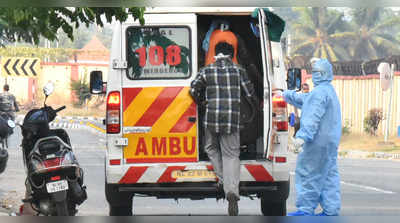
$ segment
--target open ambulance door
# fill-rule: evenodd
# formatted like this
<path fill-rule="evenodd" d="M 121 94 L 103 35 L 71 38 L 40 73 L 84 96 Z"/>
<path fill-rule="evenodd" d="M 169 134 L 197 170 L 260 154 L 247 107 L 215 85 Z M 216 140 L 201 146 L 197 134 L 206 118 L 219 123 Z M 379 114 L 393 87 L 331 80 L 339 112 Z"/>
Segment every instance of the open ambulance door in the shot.
<path fill-rule="evenodd" d="M 268 34 L 268 26 L 267 28 L 268 21 L 263 9 L 259 7 L 258 13 L 260 37 L 262 54 L 264 82 L 263 108 L 264 112 L 264 135 L 263 139 L 264 157 L 269 157 L 271 152 L 272 123 L 272 87 L 271 85 L 273 76 L 272 55 L 271 45 Z"/>

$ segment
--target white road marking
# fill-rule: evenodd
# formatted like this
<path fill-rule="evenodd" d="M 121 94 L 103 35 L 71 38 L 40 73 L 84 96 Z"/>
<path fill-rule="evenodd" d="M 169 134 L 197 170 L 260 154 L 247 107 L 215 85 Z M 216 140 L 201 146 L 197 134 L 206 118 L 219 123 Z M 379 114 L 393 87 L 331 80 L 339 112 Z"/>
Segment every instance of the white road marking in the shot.
<path fill-rule="evenodd" d="M 341 184 L 351 186 L 360 188 L 368 190 L 370 190 L 386 194 L 395 194 L 395 192 L 391 191 L 389 191 L 373 187 L 369 186 L 362 185 L 358 184 L 349 183 L 342 181 L 341 180 Z"/>
<path fill-rule="evenodd" d="M 341 184 L 344 185 L 355 187 L 367 190 L 375 191 L 376 192 L 387 194 L 396 194 L 396 192 L 385 190 L 374 187 L 358 184 L 350 183 L 342 181 L 341 180 Z M 290 175 L 295 175 L 295 172 L 290 172 Z"/>

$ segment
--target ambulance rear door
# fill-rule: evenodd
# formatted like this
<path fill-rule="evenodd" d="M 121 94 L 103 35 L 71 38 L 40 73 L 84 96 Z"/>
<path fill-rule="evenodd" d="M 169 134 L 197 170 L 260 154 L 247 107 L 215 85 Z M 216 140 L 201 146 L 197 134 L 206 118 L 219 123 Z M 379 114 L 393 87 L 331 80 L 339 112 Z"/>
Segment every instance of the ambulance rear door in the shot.
<path fill-rule="evenodd" d="M 143 27 L 137 24 L 125 25 L 123 29 L 123 56 L 128 65 L 126 72 L 122 79 L 122 121 L 123 137 L 128 139 L 128 144 L 123 151 L 125 164 L 192 162 L 198 162 L 197 117 L 196 106 L 189 93 L 190 84 L 197 72 L 197 65 L 194 59 L 197 54 L 196 14 L 149 14 L 145 16 L 146 23 Z"/>
<path fill-rule="evenodd" d="M 264 153 L 265 157 L 269 157 L 271 152 L 272 124 L 272 80 L 274 71 L 272 65 L 273 64 L 272 59 L 272 54 L 271 43 L 269 39 L 268 33 L 267 18 L 262 8 L 258 9 L 259 26 L 260 36 L 262 55 L 263 66 L 264 82 L 264 99 L 263 103 L 264 107 L 264 139 L 263 143 L 264 147 Z"/>

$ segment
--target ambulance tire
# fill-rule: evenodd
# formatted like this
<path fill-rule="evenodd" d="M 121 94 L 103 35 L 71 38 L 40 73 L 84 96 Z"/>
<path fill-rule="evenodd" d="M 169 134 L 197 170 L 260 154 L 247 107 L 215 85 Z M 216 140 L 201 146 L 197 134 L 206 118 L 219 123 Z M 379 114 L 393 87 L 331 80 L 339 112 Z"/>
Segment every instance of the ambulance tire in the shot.
<path fill-rule="evenodd" d="M 260 194 L 261 210 L 261 211 L 264 216 L 286 216 L 287 211 L 286 204 L 286 200 L 287 200 L 289 196 L 290 186 L 290 179 L 287 181 L 280 182 L 276 184 L 277 188 L 277 190 L 275 191 L 267 192 Z"/>
<path fill-rule="evenodd" d="M 109 209 L 109 215 L 112 216 L 131 216 L 133 215 L 132 206 L 111 206 L 110 204 Z"/>
<path fill-rule="evenodd" d="M 264 216 L 286 216 L 286 200 L 280 201 L 272 201 L 268 200 L 268 198 L 261 197 L 261 211 Z"/>
<path fill-rule="evenodd" d="M 133 205 L 132 201 L 133 197 L 133 193 L 120 192 L 118 191 L 118 187 L 114 185 L 105 183 L 105 186 L 106 198 L 108 202 L 109 206 L 109 215 L 112 216 L 132 216 L 133 214 Z"/>

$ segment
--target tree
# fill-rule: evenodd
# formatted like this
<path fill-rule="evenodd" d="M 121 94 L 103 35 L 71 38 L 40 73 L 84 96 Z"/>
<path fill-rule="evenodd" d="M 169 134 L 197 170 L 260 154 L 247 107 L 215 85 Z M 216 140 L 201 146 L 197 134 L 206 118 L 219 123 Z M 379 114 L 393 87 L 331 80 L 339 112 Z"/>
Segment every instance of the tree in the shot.
<path fill-rule="evenodd" d="M 367 115 L 364 119 L 364 131 L 371 135 L 376 136 L 376 133 L 379 126 L 379 124 L 383 119 L 383 114 L 382 109 L 378 108 L 374 108 L 369 110 Z"/>
<path fill-rule="evenodd" d="M 355 60 L 371 60 L 389 56 L 400 53 L 400 41 L 396 39 L 395 34 L 399 32 L 400 17 L 395 15 L 390 9 L 380 8 L 358 8 L 351 11 L 354 23 L 354 32 L 350 33 L 353 40 L 349 46 L 352 58 Z"/>
<path fill-rule="evenodd" d="M 111 24 L 105 24 L 102 28 L 95 24 L 91 24 L 89 27 L 81 26 L 73 31 L 74 41 L 68 38 L 68 36 L 64 33 L 60 33 L 57 40 L 59 48 L 65 48 L 80 49 L 84 47 L 91 39 L 94 35 L 98 37 L 101 42 L 108 48 L 112 47 L 111 46 L 112 36 L 113 29 Z M 53 42 L 52 47 L 54 47 L 57 45 Z"/>
<path fill-rule="evenodd" d="M 297 23 L 293 24 L 293 40 L 292 38 L 293 46 L 292 55 L 298 54 L 306 56 L 310 56 L 326 58 L 332 61 L 345 60 L 349 58 L 349 54 L 345 48 L 344 44 L 353 34 L 345 31 L 349 30 L 349 26 L 348 22 L 344 20 L 344 13 L 322 7 L 314 7 L 312 8 L 299 8 L 295 9 L 300 13 L 300 19 Z"/>
<path fill-rule="evenodd" d="M 273 7 L 272 9 L 274 13 L 280 16 L 286 22 L 285 25 L 285 31 L 291 30 L 291 24 L 292 24 L 297 21 L 298 21 L 299 17 L 299 12 L 290 7 Z"/>
<path fill-rule="evenodd" d="M 51 41 L 57 40 L 57 33 L 60 28 L 72 40 L 74 40 L 73 30 L 79 28 L 80 24 L 84 23 L 87 27 L 91 24 L 96 24 L 103 27 L 103 24 L 101 17 L 103 14 L 109 24 L 113 18 L 119 21 L 125 21 L 130 14 L 142 24 L 144 23 L 144 7 L 122 8 L 114 8 L 108 7 L 104 8 L 88 7 L 81 8 L 61 7 L 54 8 L 38 7 L 23 7 L 19 8 L 0 8 L 0 43 L 3 47 L 5 43 L 9 42 L 24 41 L 28 43 L 33 43 L 37 45 L 41 36 Z"/>
<path fill-rule="evenodd" d="M 90 100 L 92 95 L 91 96 L 89 84 L 87 82 L 87 70 L 85 70 L 85 72 L 83 76 L 80 80 L 72 81 L 71 84 L 71 89 L 74 93 L 76 96 L 78 100 L 76 101 L 74 101 L 74 106 L 79 107 L 83 106 L 88 101 L 86 100 Z"/>

